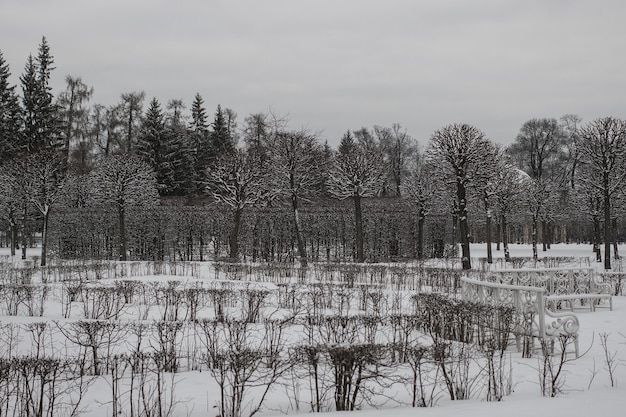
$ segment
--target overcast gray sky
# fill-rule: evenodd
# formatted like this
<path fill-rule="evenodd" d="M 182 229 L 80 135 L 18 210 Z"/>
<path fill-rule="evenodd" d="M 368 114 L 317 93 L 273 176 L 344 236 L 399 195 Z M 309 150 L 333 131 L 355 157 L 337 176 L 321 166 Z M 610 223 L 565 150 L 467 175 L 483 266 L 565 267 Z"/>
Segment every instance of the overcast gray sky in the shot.
<path fill-rule="evenodd" d="M 188 108 L 197 91 L 202 95 L 211 118 L 218 103 L 237 112 L 240 126 L 247 114 L 271 110 L 290 117 L 292 129 L 308 128 L 335 147 L 345 130 L 399 123 L 424 146 L 434 130 L 455 122 L 474 124 L 496 143 L 510 144 L 524 122 L 532 117 L 555 117 L 568 113 L 578 114 L 586 122 L 605 116 L 626 117 L 626 0 L 611 0 L 207 0 L 0 0 L 0 48 L 9 64 L 16 85 L 29 53 L 35 55 L 42 36 L 47 38 L 56 63 L 52 83 L 56 94 L 63 89 L 65 75 L 79 76 L 96 90 L 92 102 L 108 105 L 118 102 L 121 93 L 145 90 L 147 101 L 156 96 L 164 106 L 170 99 L 182 99 Z"/>

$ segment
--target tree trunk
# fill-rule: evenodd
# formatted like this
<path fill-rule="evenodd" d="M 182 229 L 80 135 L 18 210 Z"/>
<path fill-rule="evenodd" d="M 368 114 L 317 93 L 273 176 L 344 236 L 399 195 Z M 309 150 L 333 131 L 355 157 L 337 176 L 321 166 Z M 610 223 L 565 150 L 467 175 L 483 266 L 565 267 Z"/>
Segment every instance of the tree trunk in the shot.
<path fill-rule="evenodd" d="M 298 206 L 298 199 L 296 195 L 292 195 L 292 206 L 294 218 L 294 223 L 297 245 L 298 255 L 300 259 L 300 263 L 302 267 L 307 267 L 307 260 L 306 247 L 302 235 L 299 215 Z"/>
<path fill-rule="evenodd" d="M 469 228 L 466 197 L 466 191 L 464 185 L 457 181 L 457 198 L 459 210 L 459 225 L 461 245 L 462 266 L 463 270 L 467 270 L 471 269 Z"/>
<path fill-rule="evenodd" d="M 496 251 L 500 251 L 501 247 L 500 245 L 501 243 L 502 235 L 501 230 L 501 226 L 499 222 L 496 222 Z"/>
<path fill-rule="evenodd" d="M 600 247 L 601 243 L 600 224 L 600 219 L 594 216 L 593 222 L 594 232 L 593 252 L 595 253 L 596 257 L 596 262 L 601 262 L 602 260 Z"/>
<path fill-rule="evenodd" d="M 457 206 L 457 202 L 455 200 L 452 215 L 452 247 L 454 251 L 454 256 L 458 255 L 456 244 L 457 246 L 457 233 L 458 227 L 459 211 Z M 445 248 L 445 244 L 444 242 L 444 246 Z"/>
<path fill-rule="evenodd" d="M 42 235 L 41 258 L 40 262 L 40 266 L 45 266 L 47 259 L 47 244 L 48 230 L 49 214 L 49 210 L 45 210 L 47 211 L 43 214 Z"/>
<path fill-rule="evenodd" d="M 618 248 L 617 227 L 617 218 L 614 217 L 612 220 L 611 227 L 611 231 L 613 247 L 614 257 L 616 260 L 620 259 Z"/>
<path fill-rule="evenodd" d="M 424 256 L 423 251 L 423 242 L 424 230 L 425 216 L 422 211 L 418 214 L 418 218 L 417 243 L 417 258 L 421 260 Z"/>
<path fill-rule="evenodd" d="M 241 221 L 242 209 L 238 208 L 234 210 L 234 214 L 233 225 L 229 239 L 230 251 L 230 258 L 234 260 L 238 258 L 239 252 L 238 238 L 241 225 Z"/>
<path fill-rule="evenodd" d="M 501 232 L 503 247 L 504 252 L 505 262 L 511 262 L 511 260 L 508 242 L 507 227 L 506 216 L 502 214 L 501 221 Z"/>
<path fill-rule="evenodd" d="M 364 238 L 362 218 L 361 197 L 362 196 L 356 195 L 353 196 L 355 208 L 355 216 L 356 238 L 356 258 L 357 262 L 365 262 L 364 247 Z"/>
<path fill-rule="evenodd" d="M 608 184 L 608 180 L 605 180 L 604 195 L 604 243 L 605 247 L 604 262 L 604 270 L 611 270 L 611 219 L 610 212 L 611 214 L 610 198 Z"/>
<path fill-rule="evenodd" d="M 22 237 L 21 235 L 22 241 L 22 260 L 26 260 L 27 242 L 26 227 L 28 211 L 28 206 L 25 202 L 24 206 L 24 210 L 22 222 Z"/>
<path fill-rule="evenodd" d="M 489 264 L 493 263 L 492 245 L 491 230 L 491 220 L 492 218 L 490 209 L 487 209 L 486 226 L 486 232 L 487 254 L 487 261 Z"/>
<path fill-rule="evenodd" d="M 16 252 L 17 241 L 18 237 L 17 232 L 17 225 L 12 212 L 11 216 L 10 225 L 11 241 L 10 252 L 11 256 L 15 256 Z"/>
<path fill-rule="evenodd" d="M 119 231 L 120 234 L 119 239 L 119 257 L 120 261 L 126 261 L 127 259 L 126 231 L 125 228 L 125 208 L 123 204 L 118 204 L 118 209 Z"/>
<path fill-rule="evenodd" d="M 542 220 L 541 222 L 542 234 L 542 251 L 545 252 L 547 251 L 547 243 L 548 237 L 547 228 L 547 224 L 545 220 Z"/>
<path fill-rule="evenodd" d="M 533 213 L 532 224 L 531 238 L 532 242 L 532 249 L 533 259 L 535 263 L 537 262 L 538 258 L 538 252 L 537 247 L 538 239 L 537 234 L 538 236 L 538 221 L 537 216 Z"/>

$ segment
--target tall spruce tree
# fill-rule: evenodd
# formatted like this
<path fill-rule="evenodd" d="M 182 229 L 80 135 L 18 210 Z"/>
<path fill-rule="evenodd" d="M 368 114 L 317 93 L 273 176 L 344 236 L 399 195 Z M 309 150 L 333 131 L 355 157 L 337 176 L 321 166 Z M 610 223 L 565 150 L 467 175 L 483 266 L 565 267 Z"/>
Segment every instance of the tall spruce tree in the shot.
<path fill-rule="evenodd" d="M 211 160 L 211 145 L 208 125 L 206 111 L 204 107 L 204 101 L 201 95 L 197 93 L 191 106 L 190 139 L 191 160 L 194 172 L 194 188 L 196 194 L 203 194 L 206 186 L 206 172 Z"/>
<path fill-rule="evenodd" d="M 165 123 L 165 118 L 159 102 L 156 98 L 153 98 L 145 115 L 135 148 L 136 155 L 149 165 L 156 172 L 157 185 L 160 195 L 170 194 L 173 182 L 173 172 L 170 161 L 169 136 Z"/>
<path fill-rule="evenodd" d="M 31 54 L 27 61 L 24 74 L 20 78 L 22 84 L 23 96 L 24 120 L 27 148 L 29 152 L 52 148 L 61 148 L 63 144 L 60 138 L 61 124 L 59 118 L 58 108 L 53 101 L 53 96 L 50 81 L 54 60 L 50 52 L 50 48 L 44 36 L 39 46 L 37 57 L 33 58 Z"/>
<path fill-rule="evenodd" d="M 213 159 L 222 157 L 231 153 L 235 150 L 235 146 L 234 141 L 230 133 L 229 122 L 224 111 L 222 109 L 220 105 L 218 105 L 212 125 L 211 139 L 212 155 Z"/>
<path fill-rule="evenodd" d="M 0 50 L 0 162 L 9 159 L 21 151 L 23 146 L 22 138 L 21 121 L 22 114 L 18 96 L 15 91 L 15 86 L 11 86 L 9 82 L 10 72 L 9 66 L 6 62 Z"/>
<path fill-rule="evenodd" d="M 169 161 L 172 171 L 173 181 L 167 193 L 171 195 L 187 195 L 195 192 L 195 183 L 194 178 L 195 172 L 193 164 L 193 143 L 190 132 L 186 125 L 182 113 L 185 107 L 183 101 L 179 99 L 169 100 L 167 107 L 166 120 L 166 128 L 168 140 L 169 154 L 170 156 Z"/>
<path fill-rule="evenodd" d="M 24 145 L 23 147 L 25 151 L 31 151 L 36 148 L 37 132 L 37 102 L 38 100 L 36 66 L 33 56 L 29 55 L 25 67 L 24 72 L 20 78 L 22 89 L 23 122 L 24 130 Z"/>

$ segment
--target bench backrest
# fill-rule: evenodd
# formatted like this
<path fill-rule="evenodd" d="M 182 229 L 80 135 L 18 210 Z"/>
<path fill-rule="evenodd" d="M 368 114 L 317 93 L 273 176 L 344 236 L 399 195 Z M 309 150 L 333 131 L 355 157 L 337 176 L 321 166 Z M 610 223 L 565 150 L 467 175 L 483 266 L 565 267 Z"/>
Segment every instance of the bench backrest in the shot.
<path fill-rule="evenodd" d="M 540 338 L 546 338 L 561 334 L 576 335 L 579 327 L 578 319 L 574 314 L 562 313 L 555 313 L 546 309 L 544 300 L 545 288 L 523 285 L 513 285 L 474 280 L 463 276 L 461 280 L 461 293 L 464 300 L 475 302 L 486 303 L 492 305 L 501 305 L 513 307 L 516 312 L 524 315 L 533 313 L 534 317 L 529 334 Z"/>
<path fill-rule="evenodd" d="M 576 268 L 546 268 L 524 269 L 506 269 L 494 271 L 490 271 L 486 279 L 491 282 L 510 285 L 531 286 L 541 288 L 545 290 L 546 295 L 553 295 L 604 292 L 602 284 L 598 283 L 596 277 L 596 271 L 594 268 L 574 267 Z"/>

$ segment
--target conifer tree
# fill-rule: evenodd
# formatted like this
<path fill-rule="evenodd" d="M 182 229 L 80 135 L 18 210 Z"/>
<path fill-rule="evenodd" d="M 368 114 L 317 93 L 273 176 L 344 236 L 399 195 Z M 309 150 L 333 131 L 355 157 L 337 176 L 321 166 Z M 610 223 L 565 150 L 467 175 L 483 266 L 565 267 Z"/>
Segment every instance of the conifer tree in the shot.
<path fill-rule="evenodd" d="M 25 143 L 23 147 L 25 151 L 31 151 L 36 148 L 37 132 L 37 113 L 38 103 L 36 66 L 32 55 L 29 55 L 23 74 L 20 78 L 22 89 L 23 121 L 24 127 L 24 139 Z"/>
<path fill-rule="evenodd" d="M 195 182 L 194 178 L 195 174 L 193 154 L 193 141 L 191 136 L 191 132 L 187 127 L 183 118 L 182 112 L 185 108 L 183 101 L 178 99 L 168 101 L 168 111 L 166 115 L 166 132 L 169 139 L 167 144 L 169 148 L 169 161 L 172 172 L 172 176 L 173 181 L 168 192 L 169 195 L 186 195 L 195 192 Z"/>
<path fill-rule="evenodd" d="M 213 123 L 212 124 L 211 140 L 212 154 L 213 159 L 222 157 L 231 153 L 235 150 L 235 145 L 231 135 L 228 121 L 225 113 L 222 109 L 220 105 L 218 105 Z"/>
<path fill-rule="evenodd" d="M 345 157 L 351 153 L 354 149 L 355 143 L 352 135 L 349 129 L 342 137 L 340 143 L 338 147 L 338 152 L 341 157 Z"/>
<path fill-rule="evenodd" d="M 21 125 L 22 127 L 21 119 L 22 113 L 18 97 L 15 91 L 15 87 L 9 84 L 10 71 L 9 67 L 4 58 L 0 50 L 0 161 L 5 161 L 21 151 L 23 147 Z"/>
<path fill-rule="evenodd" d="M 150 166 L 156 174 L 157 184 L 160 195 L 168 194 L 171 190 L 173 182 L 173 171 L 169 160 L 171 149 L 169 149 L 169 143 L 170 139 L 166 128 L 164 116 L 159 101 L 155 98 L 153 98 L 146 113 L 138 139 L 135 148 L 135 154 Z"/>
<path fill-rule="evenodd" d="M 20 79 L 22 84 L 25 131 L 28 152 L 51 148 L 59 148 L 63 145 L 60 139 L 60 131 L 61 125 L 57 107 L 53 102 L 52 88 L 50 86 L 50 79 L 54 61 L 49 46 L 44 36 L 38 50 L 38 55 L 34 59 L 31 54 L 27 61 L 24 73 Z"/>
<path fill-rule="evenodd" d="M 206 111 L 204 107 L 204 101 L 201 95 L 197 93 L 191 106 L 190 139 L 191 162 L 193 167 L 194 175 L 193 179 L 195 192 L 202 195 L 206 186 L 206 171 L 210 164 L 211 154 L 211 147 L 209 131 L 209 127 L 207 121 Z"/>

